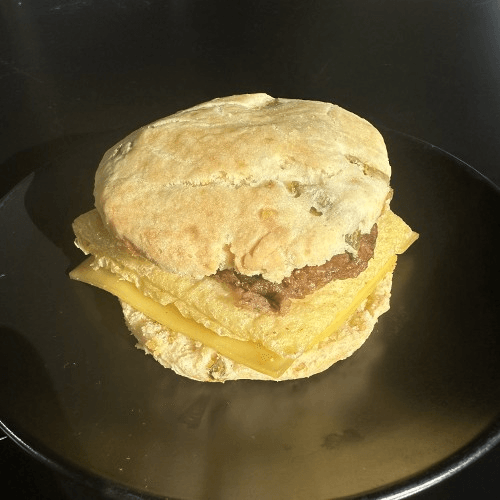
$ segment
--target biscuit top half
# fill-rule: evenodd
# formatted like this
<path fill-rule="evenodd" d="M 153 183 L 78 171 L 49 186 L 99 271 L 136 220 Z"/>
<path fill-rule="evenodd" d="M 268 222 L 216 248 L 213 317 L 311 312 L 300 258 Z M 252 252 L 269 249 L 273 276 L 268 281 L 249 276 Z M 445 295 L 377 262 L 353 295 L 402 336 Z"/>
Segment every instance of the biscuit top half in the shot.
<path fill-rule="evenodd" d="M 357 251 L 351 245 L 353 233 L 368 233 L 388 203 L 391 193 L 389 184 L 391 172 L 384 141 L 380 133 L 365 120 L 333 104 L 304 100 L 273 98 L 265 94 L 249 94 L 215 99 L 159 120 L 132 133 L 105 153 L 96 173 L 94 194 L 96 207 L 109 230 L 132 250 L 146 257 L 167 271 L 199 279 L 220 269 L 233 268 L 244 275 L 261 275 L 270 281 L 279 282 L 296 268 L 322 264 L 338 253 Z"/>

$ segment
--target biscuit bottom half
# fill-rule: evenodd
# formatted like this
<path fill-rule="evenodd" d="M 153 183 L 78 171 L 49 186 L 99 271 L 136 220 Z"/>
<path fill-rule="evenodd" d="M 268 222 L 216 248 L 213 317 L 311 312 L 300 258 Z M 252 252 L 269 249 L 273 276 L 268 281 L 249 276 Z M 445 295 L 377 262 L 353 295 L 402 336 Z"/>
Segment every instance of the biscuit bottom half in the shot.
<path fill-rule="evenodd" d="M 199 381 L 218 382 L 241 379 L 282 381 L 309 377 L 327 369 L 337 362 L 346 359 L 362 346 L 372 332 L 379 317 L 389 309 L 393 274 L 392 270 L 379 282 L 372 293 L 363 301 L 355 312 L 344 324 L 339 331 L 315 345 L 300 356 L 277 378 L 257 371 L 220 354 L 216 350 L 186 336 L 170 329 L 151 319 L 125 302 L 121 301 L 126 324 L 138 341 L 137 347 L 152 355 L 156 361 L 180 375 Z"/>

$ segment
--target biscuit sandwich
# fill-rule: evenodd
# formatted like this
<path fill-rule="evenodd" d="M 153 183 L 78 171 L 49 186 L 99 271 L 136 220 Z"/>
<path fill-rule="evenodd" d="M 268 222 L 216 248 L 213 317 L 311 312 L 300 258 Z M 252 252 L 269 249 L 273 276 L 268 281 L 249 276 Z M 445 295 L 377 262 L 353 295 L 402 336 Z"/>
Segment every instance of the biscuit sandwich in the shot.
<path fill-rule="evenodd" d="M 173 114 L 135 131 L 106 152 L 95 174 L 95 208 L 74 220 L 75 244 L 89 257 L 70 273 L 70 277 L 109 291 L 119 298 L 127 326 L 137 339 L 137 346 L 180 375 L 204 382 L 241 379 L 283 380 L 307 377 L 324 370 L 355 352 L 370 335 L 379 316 L 388 310 L 393 273 L 397 257 L 419 236 L 389 208 L 393 192 L 390 186 L 391 169 L 383 137 L 370 123 L 338 106 L 323 102 L 275 98 L 262 94 L 246 94 L 216 99 Z"/>

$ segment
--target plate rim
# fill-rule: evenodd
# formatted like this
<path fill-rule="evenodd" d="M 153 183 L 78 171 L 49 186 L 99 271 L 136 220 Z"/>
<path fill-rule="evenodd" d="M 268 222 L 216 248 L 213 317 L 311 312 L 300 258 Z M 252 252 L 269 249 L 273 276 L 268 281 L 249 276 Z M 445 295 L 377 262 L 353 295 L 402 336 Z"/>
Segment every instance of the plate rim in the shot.
<path fill-rule="evenodd" d="M 458 473 L 488 453 L 500 443 L 500 412 L 477 436 L 447 457 L 417 473 L 381 487 L 352 495 L 332 498 L 332 500 L 353 500 L 359 498 L 370 500 L 399 500 L 422 492 Z M 15 423 L 6 423 L 0 414 L 0 428 L 12 442 L 33 458 L 56 472 L 85 486 L 89 486 L 101 493 L 116 495 L 133 494 L 144 500 L 166 498 L 125 484 L 81 466 L 37 441 L 35 435 L 23 436 L 23 432 L 15 429 Z M 500 187 L 470 164 L 442 148 L 422 139 L 380 124 L 375 124 L 384 137 L 384 132 L 398 136 L 447 157 L 470 175 L 483 182 L 498 195 L 500 195 Z M 30 172 L 0 197 L 0 212 L 13 194 L 27 184 L 38 170 L 47 168 L 46 164 Z M 181 500 L 174 497 L 168 497 L 174 500 Z"/>

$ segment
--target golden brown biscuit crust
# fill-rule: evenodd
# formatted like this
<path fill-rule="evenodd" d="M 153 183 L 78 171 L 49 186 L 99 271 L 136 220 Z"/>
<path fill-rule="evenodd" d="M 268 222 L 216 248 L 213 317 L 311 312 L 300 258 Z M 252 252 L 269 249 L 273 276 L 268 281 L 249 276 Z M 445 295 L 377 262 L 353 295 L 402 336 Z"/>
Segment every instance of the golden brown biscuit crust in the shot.
<path fill-rule="evenodd" d="M 335 105 L 321 102 L 273 98 L 265 94 L 251 94 L 217 99 L 177 113 L 134 132 L 106 153 L 96 173 L 95 202 L 103 220 L 116 236 L 167 271 L 198 278 L 213 274 L 219 269 L 234 267 L 240 274 L 252 275 L 261 274 L 270 281 L 279 282 L 296 268 L 322 264 L 334 255 L 352 250 L 345 237 L 357 231 L 368 232 L 380 215 L 389 192 L 390 167 L 384 142 L 378 131 L 366 121 Z"/>

